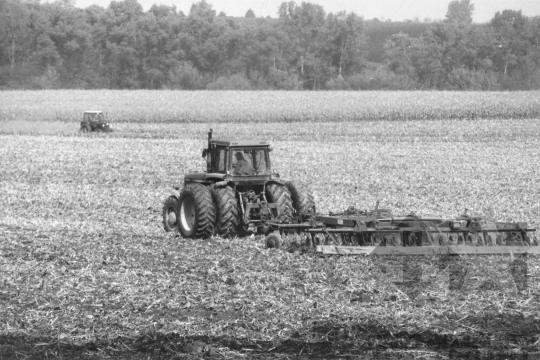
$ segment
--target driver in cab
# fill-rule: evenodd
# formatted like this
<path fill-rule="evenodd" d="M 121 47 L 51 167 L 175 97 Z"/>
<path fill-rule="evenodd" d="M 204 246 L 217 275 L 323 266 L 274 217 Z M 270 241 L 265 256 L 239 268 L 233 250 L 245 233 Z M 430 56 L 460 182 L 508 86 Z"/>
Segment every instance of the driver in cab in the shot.
<path fill-rule="evenodd" d="M 238 175 L 245 176 L 254 175 L 255 171 L 255 170 L 248 161 L 245 160 L 243 154 L 240 152 L 236 152 L 235 156 L 237 161 L 234 167 L 234 175 Z"/>

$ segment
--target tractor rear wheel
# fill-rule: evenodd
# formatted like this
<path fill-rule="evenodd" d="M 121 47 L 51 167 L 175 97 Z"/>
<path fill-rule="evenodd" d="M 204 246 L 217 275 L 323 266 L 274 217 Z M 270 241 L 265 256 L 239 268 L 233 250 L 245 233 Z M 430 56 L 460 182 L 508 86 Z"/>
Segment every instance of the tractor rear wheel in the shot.
<path fill-rule="evenodd" d="M 163 210 L 163 220 L 164 230 L 168 232 L 175 231 L 178 229 L 178 199 L 171 195 L 164 203 Z"/>
<path fill-rule="evenodd" d="M 216 211 L 216 234 L 224 238 L 231 238 L 237 235 L 238 232 L 239 218 L 238 206 L 234 189 L 229 186 L 211 189 L 214 200 Z"/>
<path fill-rule="evenodd" d="M 81 126 L 80 131 L 83 132 L 90 132 L 92 131 L 91 127 L 88 123 L 85 123 L 81 124 Z"/>
<path fill-rule="evenodd" d="M 309 213 L 307 212 L 316 213 L 316 208 L 313 195 L 308 186 L 300 183 L 295 183 L 289 180 L 285 185 L 291 194 L 293 205 L 297 213 Z"/>
<path fill-rule="evenodd" d="M 202 184 L 191 184 L 182 191 L 180 196 L 178 208 L 178 228 L 183 238 L 208 238 L 212 236 L 214 232 L 214 226 L 216 217 L 214 205 L 210 189 Z"/>
<path fill-rule="evenodd" d="M 290 193 L 286 186 L 278 183 L 271 183 L 266 185 L 266 197 L 269 203 L 277 203 L 279 208 L 280 215 L 292 216 L 294 212 L 293 204 Z"/>

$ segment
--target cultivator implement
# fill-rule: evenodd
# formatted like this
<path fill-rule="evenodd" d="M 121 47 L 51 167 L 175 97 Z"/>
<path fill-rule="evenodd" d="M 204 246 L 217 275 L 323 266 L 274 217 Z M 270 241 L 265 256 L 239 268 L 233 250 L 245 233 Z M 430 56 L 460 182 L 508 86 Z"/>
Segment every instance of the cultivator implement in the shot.
<path fill-rule="evenodd" d="M 468 264 L 478 257 L 469 255 L 506 255 L 511 258 L 505 271 L 490 275 L 493 279 L 480 282 L 476 288 L 481 289 L 492 283 L 514 283 L 510 288 L 519 291 L 527 289 L 527 254 L 540 254 L 540 248 L 535 229 L 522 222 L 511 223 L 491 221 L 465 214 L 454 218 L 422 217 L 411 213 L 405 216 L 394 216 L 387 210 L 358 211 L 351 207 L 344 212 L 336 214 L 301 214 L 291 223 L 268 222 L 270 232 L 266 239 L 267 247 L 279 247 L 292 238 L 294 242 L 316 248 L 317 252 L 324 254 L 351 255 L 363 255 L 402 256 L 396 273 L 402 275 L 394 283 L 411 298 L 417 296 L 433 277 L 437 278 L 447 268 L 448 290 L 463 290 L 478 280 L 482 276 L 472 276 Z M 432 274 L 426 274 L 421 255 L 426 255 L 429 260 L 439 259 L 438 270 L 432 270 Z M 416 258 L 406 257 L 416 255 Z"/>
<path fill-rule="evenodd" d="M 325 254 L 408 255 L 474 254 L 478 255 L 499 254 L 523 254 L 540 252 L 540 247 L 535 233 L 536 229 L 530 227 L 524 222 L 511 223 L 490 221 L 479 217 L 473 217 L 466 214 L 454 218 L 422 217 L 411 213 L 405 216 L 393 216 L 389 210 L 379 209 L 369 211 L 357 210 L 352 207 L 341 213 L 317 214 L 302 214 L 291 223 L 268 222 L 271 233 L 267 239 L 267 245 L 276 244 L 284 238 L 295 237 L 308 246 L 316 247 L 317 251 Z"/>

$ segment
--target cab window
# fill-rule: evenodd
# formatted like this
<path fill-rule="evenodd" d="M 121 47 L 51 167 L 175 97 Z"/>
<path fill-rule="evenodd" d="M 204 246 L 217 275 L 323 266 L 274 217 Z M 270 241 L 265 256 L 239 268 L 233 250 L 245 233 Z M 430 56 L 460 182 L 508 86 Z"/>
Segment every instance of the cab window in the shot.
<path fill-rule="evenodd" d="M 221 173 L 225 173 L 226 171 L 226 163 L 227 153 L 226 149 L 222 148 L 217 148 L 216 153 L 216 171 Z"/>
<path fill-rule="evenodd" d="M 265 175 L 269 174 L 269 170 L 267 164 L 267 152 L 265 148 L 236 148 L 231 151 L 231 171 L 233 175 L 240 176 Z"/>

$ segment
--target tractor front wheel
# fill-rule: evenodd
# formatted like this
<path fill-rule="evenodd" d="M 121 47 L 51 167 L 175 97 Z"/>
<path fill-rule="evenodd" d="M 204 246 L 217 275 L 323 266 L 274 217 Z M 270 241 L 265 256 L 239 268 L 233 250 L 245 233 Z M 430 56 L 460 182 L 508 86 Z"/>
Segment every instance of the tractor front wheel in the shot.
<path fill-rule="evenodd" d="M 163 211 L 163 220 L 164 230 L 168 232 L 175 231 L 178 229 L 178 200 L 175 196 L 171 196 L 164 202 Z"/>
<path fill-rule="evenodd" d="M 178 228 L 183 238 L 208 238 L 212 236 L 214 232 L 214 226 L 216 217 L 214 205 L 211 193 L 209 188 L 201 184 L 191 184 L 183 190 L 180 196 L 178 208 Z"/>

